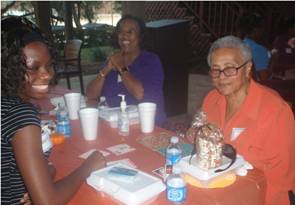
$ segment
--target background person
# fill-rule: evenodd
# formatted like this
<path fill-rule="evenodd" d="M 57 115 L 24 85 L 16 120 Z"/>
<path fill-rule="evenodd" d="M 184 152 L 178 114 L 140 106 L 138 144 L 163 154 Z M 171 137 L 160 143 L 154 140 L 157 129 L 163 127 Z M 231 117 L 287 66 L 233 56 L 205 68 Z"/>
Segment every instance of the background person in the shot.
<path fill-rule="evenodd" d="M 236 148 L 237 153 L 241 155 L 255 167 L 263 171 L 265 175 L 267 183 L 266 198 L 266 204 L 271 205 L 285 205 L 290 204 L 287 191 L 291 190 L 295 191 L 295 132 L 295 124 L 294 117 L 289 105 L 274 91 L 255 82 L 251 77 L 252 61 L 251 49 L 239 38 L 232 36 L 226 36 L 215 41 L 210 48 L 208 56 L 208 63 L 210 67 L 210 73 L 215 89 L 209 92 L 204 100 L 202 108 L 207 114 L 208 122 L 215 124 L 223 130 L 225 142 L 232 145 Z"/>
<path fill-rule="evenodd" d="M 289 69 L 295 69 L 295 17 L 291 17 L 286 20 L 285 21 L 286 28 L 284 32 L 280 35 L 275 38 L 273 45 L 272 53 L 276 58 L 274 64 L 274 73 L 280 77 L 284 78 L 285 76 L 285 71 Z"/>
<path fill-rule="evenodd" d="M 54 172 L 50 172 L 49 164 L 46 157 L 43 153 L 42 147 L 40 121 L 36 108 L 28 101 L 31 99 L 39 99 L 45 97 L 48 91 L 50 81 L 54 75 L 53 64 L 50 53 L 48 42 L 42 35 L 37 27 L 25 18 L 17 17 L 8 17 L 1 20 L 1 203 L 6 204 L 22 204 L 24 199 L 26 203 L 31 203 L 40 205 L 45 204 L 65 204 L 73 195 L 78 189 L 81 183 L 89 176 L 91 172 L 105 166 L 105 161 L 101 153 L 96 152 L 83 162 L 82 165 L 66 177 L 54 182 L 53 179 Z"/>
<path fill-rule="evenodd" d="M 140 19 L 134 16 L 126 15 L 121 18 L 117 24 L 116 30 L 117 34 L 117 38 L 120 50 L 109 57 L 106 64 L 104 66 L 99 72 L 98 76 L 88 84 L 86 94 L 88 99 L 97 99 L 101 96 L 105 96 L 108 104 L 112 107 L 118 107 L 120 104 L 120 99 L 117 94 L 122 94 L 126 95 L 127 104 L 137 104 L 141 102 L 153 102 L 157 104 L 156 118 L 156 122 L 158 125 L 162 123 L 166 120 L 165 108 L 164 107 L 163 87 L 164 75 L 162 66 L 159 57 L 155 54 L 141 49 L 140 45 L 143 40 L 145 27 L 145 23 Z"/>
<path fill-rule="evenodd" d="M 239 19 L 237 28 L 240 36 L 244 41 L 251 49 L 252 54 L 254 77 L 259 81 L 263 80 L 267 80 L 271 78 L 272 74 L 271 54 L 266 47 L 262 45 L 262 41 L 266 34 L 265 31 L 265 27 L 264 18 L 258 14 L 253 13 L 253 14 L 243 16 Z"/>

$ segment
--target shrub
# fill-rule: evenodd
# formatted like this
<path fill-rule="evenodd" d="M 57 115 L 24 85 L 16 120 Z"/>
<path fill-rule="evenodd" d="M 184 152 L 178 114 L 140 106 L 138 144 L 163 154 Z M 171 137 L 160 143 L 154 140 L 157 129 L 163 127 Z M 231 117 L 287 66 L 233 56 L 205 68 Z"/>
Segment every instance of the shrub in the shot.
<path fill-rule="evenodd" d="M 105 61 L 110 54 L 116 50 L 113 47 L 109 46 L 102 46 L 100 47 L 86 48 L 82 48 L 81 55 L 82 61 L 93 62 L 101 62 Z"/>

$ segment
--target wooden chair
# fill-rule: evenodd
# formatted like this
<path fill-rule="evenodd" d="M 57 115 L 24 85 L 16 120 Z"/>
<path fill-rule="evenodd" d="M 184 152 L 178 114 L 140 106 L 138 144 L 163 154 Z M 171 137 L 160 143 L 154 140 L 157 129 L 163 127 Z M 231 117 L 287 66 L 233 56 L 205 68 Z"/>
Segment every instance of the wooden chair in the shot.
<path fill-rule="evenodd" d="M 66 43 L 64 50 L 64 55 L 60 60 L 59 58 L 58 63 L 56 69 L 56 73 L 58 78 L 61 78 L 65 77 L 67 81 L 67 85 L 69 89 L 71 89 L 71 85 L 70 78 L 73 77 L 78 76 L 80 81 L 80 83 L 81 93 L 84 94 L 83 73 L 82 74 L 81 61 L 81 54 L 82 40 L 76 39 L 72 39 L 74 40 L 68 40 Z"/>

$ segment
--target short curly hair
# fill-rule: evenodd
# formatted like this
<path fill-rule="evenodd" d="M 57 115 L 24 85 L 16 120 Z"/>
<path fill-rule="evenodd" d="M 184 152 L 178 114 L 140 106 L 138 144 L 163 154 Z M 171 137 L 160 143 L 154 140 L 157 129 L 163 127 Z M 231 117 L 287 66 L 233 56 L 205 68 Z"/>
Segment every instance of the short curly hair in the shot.
<path fill-rule="evenodd" d="M 145 23 L 141 18 L 127 14 L 125 15 L 117 22 L 116 27 L 116 32 L 118 32 L 120 27 L 121 23 L 126 20 L 131 20 L 136 22 L 139 29 L 139 34 L 141 39 L 144 36 L 146 28 Z"/>
<path fill-rule="evenodd" d="M 251 50 L 249 46 L 243 42 L 243 40 L 235 36 L 228 35 L 220 38 L 213 42 L 209 50 L 209 52 L 207 58 L 207 62 L 209 66 L 211 66 L 212 56 L 212 55 L 217 49 L 224 48 L 235 48 L 239 50 L 243 58 L 243 60 L 247 61 L 252 60 L 252 55 Z"/>
<path fill-rule="evenodd" d="M 50 43 L 48 40 L 38 27 L 30 21 L 23 17 L 11 16 L 2 19 L 1 22 L 1 93 L 2 97 L 9 99 L 18 97 L 20 89 L 24 88 L 25 76 L 27 68 L 25 58 L 23 53 L 23 49 L 25 46 L 27 44 L 34 41 L 40 41 L 47 45 L 49 50 L 51 54 L 53 54 Z"/>
<path fill-rule="evenodd" d="M 118 22 L 117 21 L 115 32 L 117 36 L 120 28 L 121 23 L 126 20 L 131 20 L 135 22 L 136 22 L 137 25 L 139 30 L 140 46 L 142 47 L 144 46 L 146 27 L 144 20 L 143 20 L 140 18 L 136 16 L 132 16 L 132 15 L 127 14 L 123 16 L 122 17 Z M 115 45 L 118 47 L 119 47 L 119 45 Z"/>

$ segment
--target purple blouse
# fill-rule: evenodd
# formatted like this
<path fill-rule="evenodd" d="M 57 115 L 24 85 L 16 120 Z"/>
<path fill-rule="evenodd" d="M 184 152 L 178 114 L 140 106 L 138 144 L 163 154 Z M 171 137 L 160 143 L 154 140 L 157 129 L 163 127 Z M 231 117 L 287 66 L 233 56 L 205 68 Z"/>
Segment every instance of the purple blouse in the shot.
<path fill-rule="evenodd" d="M 162 65 L 159 58 L 156 54 L 142 50 L 139 55 L 132 64 L 128 66 L 130 73 L 137 79 L 141 82 L 144 88 L 144 95 L 143 99 L 139 101 L 134 98 L 128 91 L 125 87 L 117 72 L 113 70 L 107 75 L 105 81 L 102 91 L 101 95 L 105 96 L 108 104 L 112 107 L 119 107 L 121 99 L 117 94 L 122 94 L 126 95 L 126 99 L 127 105 L 136 104 L 143 102 L 153 102 L 157 104 L 156 119 L 156 124 L 161 125 L 166 119 L 165 109 L 164 106 L 163 87 L 164 75 Z"/>

